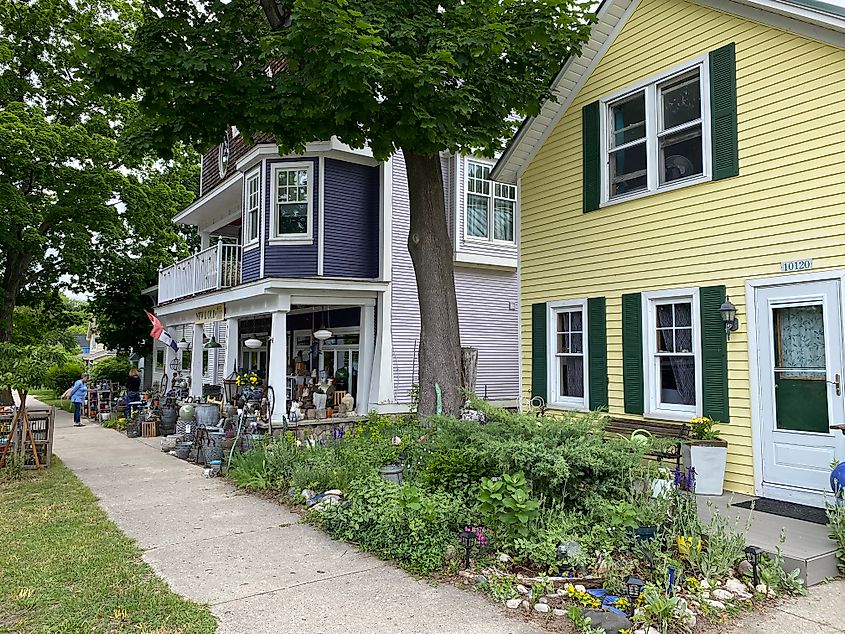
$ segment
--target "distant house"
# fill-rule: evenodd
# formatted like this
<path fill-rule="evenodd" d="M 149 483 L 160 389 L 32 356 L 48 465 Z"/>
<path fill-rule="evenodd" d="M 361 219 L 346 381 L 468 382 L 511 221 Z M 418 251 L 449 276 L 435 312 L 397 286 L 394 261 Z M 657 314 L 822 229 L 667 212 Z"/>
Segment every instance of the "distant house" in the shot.
<path fill-rule="evenodd" d="M 281 399 L 295 399 L 304 374 L 318 373 L 355 396 L 357 412 L 407 410 L 417 377 L 420 322 L 415 276 L 408 251 L 409 205 L 404 159 L 400 153 L 387 162 L 376 161 L 368 150 L 355 150 L 334 140 L 309 144 L 302 155 L 281 156 L 270 138 L 249 146 L 233 127 L 222 144 L 203 156 L 200 197 L 174 219 L 179 223 L 197 227 L 203 242 L 201 252 L 159 272 L 156 313 L 177 341 L 184 340 L 184 352 L 174 353 L 158 343 L 153 357 L 157 380 L 178 373 L 191 376 L 192 392 L 200 395 L 203 384 L 218 384 L 235 369 L 255 370 L 267 377 L 276 395 L 278 415 L 285 411 Z M 501 404 L 516 405 L 518 395 L 517 268 L 517 216 L 516 187 L 490 181 L 491 159 L 443 154 L 442 163 L 454 259 L 462 345 L 479 349 L 477 387 L 480 396 Z M 222 348 L 204 348 L 212 338 Z"/>
<path fill-rule="evenodd" d="M 82 355 L 88 354 L 90 351 L 90 341 L 86 335 L 75 335 L 75 339 L 77 343 L 81 350 Z"/>
<path fill-rule="evenodd" d="M 725 422 L 720 431 L 729 444 L 726 486 L 734 491 L 821 505 L 832 460 L 845 460 L 845 436 L 829 426 L 845 422 L 843 292 L 845 281 L 845 98 L 845 11 L 841 2 L 814 0 L 604 0 L 598 8 L 598 21 L 580 57 L 569 59 L 551 86 L 556 99 L 548 101 L 537 116 L 526 120 L 493 172 L 493 178 L 518 186 L 521 193 L 521 297 L 523 396 L 542 395 L 553 409 L 608 409 L 612 416 L 638 420 L 685 421 L 704 414 Z M 720 309 L 727 298 L 736 306 L 739 324 L 728 337 Z"/>
<path fill-rule="evenodd" d="M 87 346 L 80 345 L 83 349 L 82 358 L 86 363 L 91 364 L 104 358 L 117 356 L 115 352 L 107 349 L 104 345 L 98 342 L 96 336 L 96 322 L 92 319 L 89 323 L 87 335 L 83 337 L 87 342 Z"/>

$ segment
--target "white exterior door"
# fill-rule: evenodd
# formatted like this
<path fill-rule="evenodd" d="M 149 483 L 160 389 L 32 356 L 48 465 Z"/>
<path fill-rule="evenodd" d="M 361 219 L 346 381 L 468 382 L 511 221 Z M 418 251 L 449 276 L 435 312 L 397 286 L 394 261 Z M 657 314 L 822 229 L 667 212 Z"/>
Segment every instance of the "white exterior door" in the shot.
<path fill-rule="evenodd" d="M 839 279 L 756 288 L 755 292 L 759 403 L 761 430 L 763 496 L 821 506 L 829 486 L 830 463 L 836 459 L 845 459 L 845 437 L 838 431 L 830 431 L 829 426 L 845 422 L 845 398 L 843 394 L 843 330 Z"/>

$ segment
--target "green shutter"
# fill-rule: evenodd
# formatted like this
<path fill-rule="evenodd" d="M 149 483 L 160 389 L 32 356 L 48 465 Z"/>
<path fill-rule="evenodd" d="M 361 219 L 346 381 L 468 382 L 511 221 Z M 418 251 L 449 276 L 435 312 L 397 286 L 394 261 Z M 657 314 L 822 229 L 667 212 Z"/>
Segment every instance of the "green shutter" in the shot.
<path fill-rule="evenodd" d="M 711 118 L 712 180 L 718 180 L 739 175 L 737 119 L 737 99 L 735 45 L 732 43 L 710 53 L 710 96 Z"/>
<path fill-rule="evenodd" d="M 599 209 L 601 194 L 601 179 L 599 101 L 583 106 L 582 113 L 583 179 L 583 211 L 587 212 Z"/>
<path fill-rule="evenodd" d="M 640 293 L 622 295 L 623 371 L 624 407 L 625 413 L 642 414 L 644 410 L 643 365 L 642 314 L 642 299 Z"/>
<path fill-rule="evenodd" d="M 699 296 L 701 319 L 702 385 L 702 414 L 718 421 L 727 422 L 729 418 L 727 364 L 727 339 L 720 311 L 721 304 L 725 301 L 726 293 L 724 286 L 700 287 Z"/>
<path fill-rule="evenodd" d="M 604 297 L 587 299 L 588 351 L 589 393 L 589 406 L 591 410 L 608 410 L 607 344 L 606 333 L 606 301 Z"/>
<path fill-rule="evenodd" d="M 532 307 L 532 320 L 531 324 L 532 334 L 532 365 L 531 396 L 540 396 L 548 403 L 547 383 L 547 303 L 534 303 Z"/>

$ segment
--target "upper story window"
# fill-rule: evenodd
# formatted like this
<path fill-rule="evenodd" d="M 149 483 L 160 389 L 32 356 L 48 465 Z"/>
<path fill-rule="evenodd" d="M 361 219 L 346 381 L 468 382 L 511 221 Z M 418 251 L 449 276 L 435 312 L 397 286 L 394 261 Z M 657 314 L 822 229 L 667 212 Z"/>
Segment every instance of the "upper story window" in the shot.
<path fill-rule="evenodd" d="M 285 164 L 274 167 L 273 178 L 273 238 L 296 241 L 301 240 L 310 242 L 313 234 L 312 222 L 312 166 L 300 164 Z"/>
<path fill-rule="evenodd" d="M 257 242 L 259 235 L 260 197 L 260 176 L 257 172 L 246 179 L 246 192 L 244 222 L 245 229 L 244 236 L 247 244 Z"/>
<path fill-rule="evenodd" d="M 490 181 L 490 166 L 469 161 L 467 165 L 466 184 L 466 234 L 469 239 L 514 243 L 514 236 L 516 197 L 516 187 Z"/>
<path fill-rule="evenodd" d="M 708 94 L 705 89 L 707 69 L 703 59 L 683 69 L 657 79 L 602 102 L 603 122 L 603 151 L 605 155 L 603 178 L 603 200 L 607 202 L 710 179 L 709 111 Z"/>
<path fill-rule="evenodd" d="M 647 415 L 686 420 L 697 415 L 701 409 L 701 359 L 699 339 L 700 326 L 697 289 L 644 293 L 646 340 L 644 353 L 645 375 L 648 397 Z"/>

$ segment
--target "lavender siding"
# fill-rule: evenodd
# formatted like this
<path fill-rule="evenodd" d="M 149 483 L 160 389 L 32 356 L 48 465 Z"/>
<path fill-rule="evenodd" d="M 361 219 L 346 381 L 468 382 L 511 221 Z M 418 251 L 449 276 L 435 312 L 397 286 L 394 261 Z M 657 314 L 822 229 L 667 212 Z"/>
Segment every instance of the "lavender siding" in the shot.
<path fill-rule="evenodd" d="M 250 282 L 258 279 L 260 275 L 260 248 L 254 247 L 249 250 L 244 250 L 242 258 L 242 283 Z"/>
<path fill-rule="evenodd" d="M 325 276 L 334 277 L 378 278 L 379 202 L 379 172 L 378 168 L 332 159 L 325 159 L 324 214 L 324 260 L 323 272 Z"/>
<path fill-rule="evenodd" d="M 319 227 L 319 207 L 318 202 L 319 180 L 322 176 L 318 169 L 318 160 L 314 158 L 294 158 L 290 159 L 271 159 L 266 162 L 265 172 L 264 229 L 265 242 L 264 261 L 264 277 L 304 277 L 317 275 L 317 238 Z M 272 166 L 281 163 L 302 163 L 309 162 L 313 164 L 312 203 L 313 211 L 312 226 L 313 230 L 311 243 L 306 245 L 270 244 L 270 217 L 274 212 L 271 200 L 273 189 L 271 180 Z"/>
<path fill-rule="evenodd" d="M 478 392 L 490 399 L 516 399 L 519 393 L 518 378 L 518 316 L 510 305 L 516 306 L 518 292 L 516 271 L 496 271 L 477 268 L 456 267 L 455 278 L 459 312 L 462 345 L 477 347 L 479 351 L 478 376 Z M 408 392 L 418 376 L 415 354 L 419 343 L 420 320 L 416 286 L 412 264 L 407 249 L 409 225 L 409 208 L 405 165 L 402 155 L 398 153 L 393 160 L 392 304 L 391 308 L 393 349 L 394 395 L 397 402 L 408 402 Z"/>

